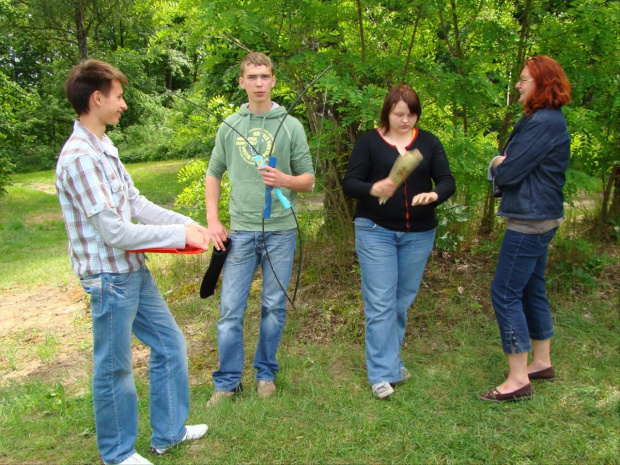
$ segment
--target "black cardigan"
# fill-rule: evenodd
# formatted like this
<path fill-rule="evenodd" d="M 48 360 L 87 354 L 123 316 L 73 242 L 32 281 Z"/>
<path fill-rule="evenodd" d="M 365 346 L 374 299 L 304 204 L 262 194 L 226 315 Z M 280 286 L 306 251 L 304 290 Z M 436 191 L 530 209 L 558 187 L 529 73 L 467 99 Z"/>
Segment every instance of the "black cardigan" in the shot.
<path fill-rule="evenodd" d="M 455 191 L 455 184 L 443 146 L 437 137 L 428 131 L 417 129 L 417 134 L 407 148 L 409 150 L 416 148 L 421 152 L 423 159 L 421 163 L 384 205 L 380 205 L 378 198 L 370 195 L 370 189 L 374 183 L 387 177 L 396 159 L 399 155 L 398 150 L 384 139 L 377 130 L 373 129 L 364 133 L 356 142 L 343 181 L 343 189 L 346 194 L 357 199 L 355 216 L 369 219 L 388 230 L 411 232 L 429 231 L 437 226 L 435 211 L 436 206 L 446 201 Z M 427 205 L 411 206 L 411 202 L 415 194 L 433 191 L 438 194 L 438 201 Z M 409 213 L 409 222 L 405 219 Z"/>

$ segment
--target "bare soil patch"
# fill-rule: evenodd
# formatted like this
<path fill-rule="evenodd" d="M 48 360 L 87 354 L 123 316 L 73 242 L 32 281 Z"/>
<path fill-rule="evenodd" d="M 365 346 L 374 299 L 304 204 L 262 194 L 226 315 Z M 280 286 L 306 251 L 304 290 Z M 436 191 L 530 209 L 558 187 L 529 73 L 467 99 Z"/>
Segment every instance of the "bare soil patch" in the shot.
<path fill-rule="evenodd" d="M 0 337 L 3 342 L 0 351 L 0 373 L 2 386 L 15 381 L 21 382 L 33 378 L 46 382 L 62 381 L 65 388 L 72 387 L 88 375 L 91 362 L 90 351 L 92 346 L 90 328 L 90 318 L 87 299 L 80 286 L 70 287 L 43 287 L 36 290 L 12 289 L 2 291 L 0 301 Z"/>
<path fill-rule="evenodd" d="M 47 286 L 34 290 L 16 288 L 0 291 L 0 382 L 0 386 L 6 386 L 13 382 L 22 383 L 36 380 L 46 384 L 60 382 L 66 391 L 78 395 L 89 389 L 89 380 L 92 373 L 92 339 L 90 309 L 88 298 L 79 284 L 68 287 Z M 150 348 L 135 340 L 132 349 L 133 366 L 136 373 L 147 375 Z M 191 325 L 181 325 L 186 337 L 195 333 L 202 334 L 203 330 L 195 328 Z M 202 378 L 193 376 L 191 385 L 204 383 Z M 200 346 L 200 342 L 188 337 L 188 341 Z"/>

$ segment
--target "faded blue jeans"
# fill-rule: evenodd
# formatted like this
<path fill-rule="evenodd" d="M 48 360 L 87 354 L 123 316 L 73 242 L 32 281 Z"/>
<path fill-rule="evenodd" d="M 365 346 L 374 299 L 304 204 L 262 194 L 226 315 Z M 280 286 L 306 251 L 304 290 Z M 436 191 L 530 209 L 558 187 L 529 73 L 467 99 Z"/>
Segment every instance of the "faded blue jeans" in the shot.
<path fill-rule="evenodd" d="M 388 382 L 392 383 L 402 381 L 401 368 L 404 364 L 400 355 L 406 327 L 408 309 L 416 297 L 426 264 L 433 247 L 436 229 L 422 232 L 399 232 L 386 229 L 365 218 L 356 218 L 355 225 L 356 248 L 362 276 L 362 296 L 365 304 L 366 326 L 366 359 L 368 379 L 371 385 L 381 382 Z"/>
<path fill-rule="evenodd" d="M 186 341 L 162 297 L 154 280 L 146 266 L 134 272 L 117 274 L 107 273 L 83 277 L 81 283 L 85 291 L 91 295 L 91 310 L 94 347 L 93 399 L 98 450 L 105 463 L 119 463 L 136 452 L 134 445 L 137 436 L 138 422 L 137 397 L 132 368 L 131 344 L 132 332 L 142 342 L 151 348 L 149 363 L 151 446 L 158 448 L 166 448 L 179 442 L 185 434 L 185 424 L 189 411 L 189 391 Z"/>
<path fill-rule="evenodd" d="M 556 233 L 557 227 L 543 234 L 528 234 L 507 230 L 503 239 L 495 274 L 491 288 L 491 297 L 501 335 L 503 351 L 508 354 L 531 351 L 530 339 L 543 340 L 551 338 L 554 334 L 549 304 L 547 300 L 545 274 L 549 244 Z"/>
<path fill-rule="evenodd" d="M 261 314 L 259 338 L 253 362 L 257 381 L 273 381 L 279 368 L 276 359 L 276 355 L 284 325 L 286 313 L 286 298 L 285 289 L 288 289 L 296 247 L 295 230 L 268 232 L 240 231 L 230 231 L 231 247 L 223 268 L 220 311 L 221 315 L 217 325 L 219 356 L 219 369 L 212 374 L 216 391 L 232 391 L 240 384 L 244 361 L 243 320 L 252 281 L 257 268 L 261 266 L 263 278 Z"/>

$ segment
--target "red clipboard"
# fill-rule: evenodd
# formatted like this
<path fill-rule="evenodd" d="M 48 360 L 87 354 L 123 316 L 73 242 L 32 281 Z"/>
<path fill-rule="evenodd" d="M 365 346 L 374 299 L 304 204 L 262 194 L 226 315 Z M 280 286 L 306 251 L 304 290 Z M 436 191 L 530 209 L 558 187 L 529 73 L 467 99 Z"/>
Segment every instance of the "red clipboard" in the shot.
<path fill-rule="evenodd" d="M 202 253 L 204 250 L 198 247 L 189 246 L 183 249 L 167 248 L 160 248 L 140 249 L 126 250 L 126 252 L 139 253 L 160 253 L 183 254 L 195 254 Z"/>

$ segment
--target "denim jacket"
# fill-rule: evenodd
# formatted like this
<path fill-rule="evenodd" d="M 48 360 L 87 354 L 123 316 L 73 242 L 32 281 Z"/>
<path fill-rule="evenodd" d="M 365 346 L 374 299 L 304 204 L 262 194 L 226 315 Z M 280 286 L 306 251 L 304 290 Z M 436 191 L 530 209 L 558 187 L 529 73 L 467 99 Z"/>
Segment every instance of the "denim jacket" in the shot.
<path fill-rule="evenodd" d="M 562 190 L 565 183 L 565 176 L 570 154 L 570 140 L 564 116 L 560 110 L 548 109 L 539 109 L 529 116 L 525 116 L 516 123 L 511 139 L 505 150 L 506 159 L 494 169 L 494 184 L 500 187 L 503 193 L 498 212 L 499 216 L 527 219 L 557 219 L 563 217 L 563 204 L 564 198 Z"/>

